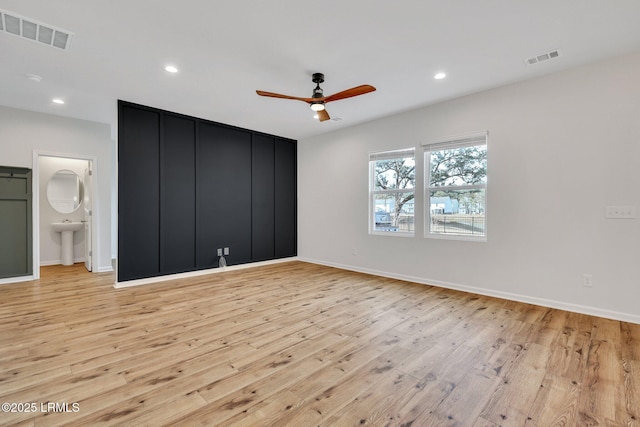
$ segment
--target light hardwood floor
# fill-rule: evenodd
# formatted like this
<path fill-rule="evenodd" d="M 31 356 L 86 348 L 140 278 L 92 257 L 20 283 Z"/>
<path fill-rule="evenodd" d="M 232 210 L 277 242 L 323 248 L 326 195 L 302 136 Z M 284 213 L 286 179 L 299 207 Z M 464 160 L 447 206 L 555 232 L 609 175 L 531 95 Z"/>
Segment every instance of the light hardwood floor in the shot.
<path fill-rule="evenodd" d="M 42 268 L 42 280 L 0 286 L 0 402 L 35 403 L 38 411 L 0 413 L 0 425 L 29 426 L 69 425 L 170 426 L 220 425 L 229 426 L 509 426 L 640 426 L 640 325 L 626 323 L 303 263 L 292 262 L 117 290 L 112 287 L 114 275 L 85 273 L 82 266 Z M 58 411 L 68 404 L 67 413 L 48 409 L 48 403 L 58 404 Z"/>

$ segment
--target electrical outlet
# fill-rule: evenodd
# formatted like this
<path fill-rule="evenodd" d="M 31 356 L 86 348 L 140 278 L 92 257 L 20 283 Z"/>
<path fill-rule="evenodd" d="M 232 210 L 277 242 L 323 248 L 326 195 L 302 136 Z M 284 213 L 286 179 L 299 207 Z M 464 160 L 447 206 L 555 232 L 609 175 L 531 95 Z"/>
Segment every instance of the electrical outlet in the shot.
<path fill-rule="evenodd" d="M 218 248 L 217 251 L 217 256 L 222 256 L 222 248 Z"/>
<path fill-rule="evenodd" d="M 607 206 L 605 210 L 605 218 L 610 219 L 636 219 L 636 210 L 635 206 Z"/>
<path fill-rule="evenodd" d="M 357 255 L 357 248 L 352 248 L 352 255 L 355 255 L 353 256 Z"/>
<path fill-rule="evenodd" d="M 591 274 L 583 274 L 583 286 L 586 287 L 592 287 L 593 285 L 593 278 Z"/>
<path fill-rule="evenodd" d="M 225 247 L 224 250 L 224 255 L 229 255 L 229 247 Z"/>

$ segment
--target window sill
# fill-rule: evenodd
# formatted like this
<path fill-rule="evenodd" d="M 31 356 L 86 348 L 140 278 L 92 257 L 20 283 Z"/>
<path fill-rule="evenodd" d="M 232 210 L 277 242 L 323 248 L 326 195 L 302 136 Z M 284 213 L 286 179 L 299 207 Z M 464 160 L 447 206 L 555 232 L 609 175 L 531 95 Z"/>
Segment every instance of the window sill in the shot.
<path fill-rule="evenodd" d="M 481 242 L 486 242 L 488 237 L 484 236 L 471 236 L 465 235 L 447 234 L 431 233 L 427 233 L 424 237 L 428 239 L 452 240 L 462 241 Z"/>
<path fill-rule="evenodd" d="M 374 231 L 370 231 L 369 234 L 371 235 L 384 236 L 405 237 L 415 237 L 415 233 L 403 232 L 394 232 Z"/>

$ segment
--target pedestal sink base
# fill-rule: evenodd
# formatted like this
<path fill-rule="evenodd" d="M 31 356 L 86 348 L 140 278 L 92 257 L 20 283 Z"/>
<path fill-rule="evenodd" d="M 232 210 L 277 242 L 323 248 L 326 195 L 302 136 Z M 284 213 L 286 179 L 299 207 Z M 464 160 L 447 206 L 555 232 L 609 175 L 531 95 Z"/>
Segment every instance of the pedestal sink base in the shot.
<path fill-rule="evenodd" d="M 61 233 L 61 251 L 62 265 L 70 265 L 74 264 L 74 253 L 73 236 L 74 232 L 83 228 L 83 223 L 79 222 L 63 222 L 59 223 L 52 223 L 53 230 Z"/>
<path fill-rule="evenodd" d="M 68 266 L 74 264 L 73 238 L 74 231 L 61 231 L 61 249 L 62 265 Z"/>

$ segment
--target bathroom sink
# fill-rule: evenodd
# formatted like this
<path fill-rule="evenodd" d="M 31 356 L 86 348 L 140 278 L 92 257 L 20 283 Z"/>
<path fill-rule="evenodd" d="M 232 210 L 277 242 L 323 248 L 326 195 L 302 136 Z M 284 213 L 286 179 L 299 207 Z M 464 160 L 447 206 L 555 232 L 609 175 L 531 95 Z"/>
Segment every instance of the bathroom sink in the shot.
<path fill-rule="evenodd" d="M 78 231 L 83 228 L 84 224 L 85 223 L 79 222 L 56 222 L 58 223 L 53 223 L 51 224 L 54 231 L 58 232 L 71 231 Z"/>
<path fill-rule="evenodd" d="M 84 222 L 78 222 L 64 221 L 51 224 L 53 230 L 61 233 L 61 253 L 62 265 L 72 265 L 74 261 L 73 235 L 75 231 L 81 230 L 84 226 Z"/>

